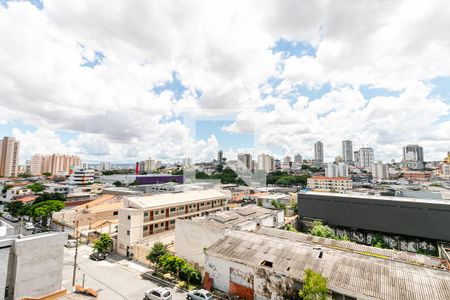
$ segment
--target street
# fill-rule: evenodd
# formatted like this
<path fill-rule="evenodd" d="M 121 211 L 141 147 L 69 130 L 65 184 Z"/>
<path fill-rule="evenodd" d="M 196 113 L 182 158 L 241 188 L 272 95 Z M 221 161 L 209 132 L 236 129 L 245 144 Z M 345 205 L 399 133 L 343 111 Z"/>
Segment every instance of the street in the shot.
<path fill-rule="evenodd" d="M 160 285 L 148 280 L 140 278 L 142 273 L 150 270 L 146 267 L 118 256 L 114 255 L 103 261 L 94 261 L 88 258 L 92 252 L 92 248 L 88 246 L 83 245 L 78 247 L 78 265 L 76 277 L 76 284 L 82 285 L 83 279 L 83 273 L 85 277 L 84 286 L 99 291 L 99 299 L 104 300 L 121 300 L 125 299 L 134 300 L 142 300 L 144 297 L 144 292 L 149 289 Z M 63 283 L 63 287 L 71 291 L 72 285 L 73 264 L 74 258 L 75 248 L 65 249 L 64 256 Z M 179 300 L 186 299 L 186 293 L 172 288 L 166 287 L 172 294 L 174 300 Z"/>

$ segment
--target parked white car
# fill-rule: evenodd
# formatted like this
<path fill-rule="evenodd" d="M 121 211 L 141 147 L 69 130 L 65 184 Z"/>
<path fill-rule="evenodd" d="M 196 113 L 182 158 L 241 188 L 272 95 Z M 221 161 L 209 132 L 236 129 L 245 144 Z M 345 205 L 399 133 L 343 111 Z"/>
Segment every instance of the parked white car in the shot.
<path fill-rule="evenodd" d="M 68 241 L 67 239 L 67 243 L 66 241 L 65 247 L 69 248 L 73 248 L 76 247 L 77 243 L 78 242 L 74 239 L 69 239 Z"/>
<path fill-rule="evenodd" d="M 34 224 L 31 222 L 26 222 L 24 228 L 27 230 L 34 230 L 35 228 Z"/>
<path fill-rule="evenodd" d="M 148 300 L 171 300 L 172 298 L 171 292 L 167 290 L 167 289 L 159 287 L 145 291 L 145 299 Z"/>

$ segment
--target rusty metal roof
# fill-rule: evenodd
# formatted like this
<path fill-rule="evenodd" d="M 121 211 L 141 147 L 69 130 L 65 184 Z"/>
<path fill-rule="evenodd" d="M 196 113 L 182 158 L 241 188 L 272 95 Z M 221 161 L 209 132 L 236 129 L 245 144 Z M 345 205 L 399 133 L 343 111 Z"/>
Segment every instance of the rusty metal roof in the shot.
<path fill-rule="evenodd" d="M 369 255 L 301 241 L 291 237 L 296 234 L 281 230 L 276 230 L 269 234 L 240 231 L 232 231 L 207 249 L 207 256 L 219 257 L 256 268 L 260 268 L 298 280 L 302 282 L 305 269 L 309 268 L 327 277 L 329 290 L 364 299 L 414 300 L 425 299 L 450 299 L 450 272 L 442 270 L 384 258 L 375 254 Z M 262 266 L 263 262 L 272 262 L 272 267 Z M 318 258 L 321 252 L 323 257 Z M 276 231 L 279 235 L 275 236 Z"/>

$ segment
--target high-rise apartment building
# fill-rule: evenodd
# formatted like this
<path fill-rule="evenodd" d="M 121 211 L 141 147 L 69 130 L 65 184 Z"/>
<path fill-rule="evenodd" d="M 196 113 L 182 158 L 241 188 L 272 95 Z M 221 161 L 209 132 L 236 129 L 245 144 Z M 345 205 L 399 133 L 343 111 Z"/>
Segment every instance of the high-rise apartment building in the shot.
<path fill-rule="evenodd" d="M 20 142 L 15 140 L 15 138 L 11 137 L 4 137 L 0 142 L 0 176 L 5 177 L 16 177 L 18 168 L 19 160 L 19 150 Z"/>
<path fill-rule="evenodd" d="M 253 169 L 252 168 L 252 158 L 251 154 L 245 153 L 239 153 L 237 159 L 249 170 Z"/>
<path fill-rule="evenodd" d="M 374 152 L 372 148 L 367 147 L 363 147 L 356 151 L 355 152 L 355 162 L 357 167 L 360 168 L 369 168 L 373 165 L 374 161 Z"/>
<path fill-rule="evenodd" d="M 408 167 L 414 169 L 423 169 L 424 167 L 424 160 L 423 149 L 421 146 L 417 145 L 408 145 L 404 147 L 403 148 L 403 164 Z"/>
<path fill-rule="evenodd" d="M 380 160 L 372 165 L 372 177 L 375 179 L 387 179 L 389 178 L 389 174 L 388 165 L 386 164 L 382 164 L 384 163 Z"/>
<path fill-rule="evenodd" d="M 343 161 L 347 164 L 352 164 L 353 162 L 353 152 L 352 141 L 350 140 L 346 140 L 342 141 L 342 155 Z"/>
<path fill-rule="evenodd" d="M 314 157 L 316 162 L 322 163 L 324 160 L 324 153 L 323 144 L 321 141 L 317 141 L 314 145 Z"/>
<path fill-rule="evenodd" d="M 42 155 L 44 154 L 37 154 L 32 157 L 30 165 L 30 171 L 31 175 L 39 176 L 45 173 L 49 173 L 53 175 L 68 175 L 71 169 L 81 166 L 81 161 L 79 157 L 74 155 L 56 154 Z"/>
<path fill-rule="evenodd" d="M 294 157 L 294 163 L 295 165 L 299 165 L 301 166 L 303 162 L 303 158 L 302 157 L 300 154 L 296 154 Z"/>
<path fill-rule="evenodd" d="M 258 156 L 258 170 L 263 170 L 266 172 L 270 172 L 274 170 L 275 168 L 275 162 L 274 157 L 263 153 Z"/>
<path fill-rule="evenodd" d="M 328 163 L 325 168 L 325 176 L 328 177 L 347 177 L 349 176 L 349 172 L 348 167 L 345 163 L 341 162 L 340 162 L 336 164 L 334 163 Z"/>
<path fill-rule="evenodd" d="M 219 163 L 222 163 L 223 159 L 223 150 L 219 150 L 217 155 L 217 159 Z"/>
<path fill-rule="evenodd" d="M 100 162 L 98 166 L 98 170 L 101 171 L 110 171 L 111 169 L 111 163 L 109 162 Z"/>

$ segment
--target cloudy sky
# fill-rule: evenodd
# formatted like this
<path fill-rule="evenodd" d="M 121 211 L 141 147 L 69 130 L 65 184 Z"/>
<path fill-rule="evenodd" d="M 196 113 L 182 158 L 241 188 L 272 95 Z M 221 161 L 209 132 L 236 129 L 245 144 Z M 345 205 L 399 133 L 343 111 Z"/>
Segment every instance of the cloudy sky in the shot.
<path fill-rule="evenodd" d="M 187 150 L 196 152 L 201 159 L 212 158 L 219 148 L 234 154 L 241 150 L 267 151 L 279 155 L 300 153 L 305 157 L 312 157 L 314 140 L 323 140 L 327 160 L 340 154 L 341 139 L 352 139 L 356 149 L 364 144 L 374 148 L 376 159 L 401 159 L 401 147 L 412 142 L 423 145 L 426 160 L 441 159 L 450 147 L 450 7 L 446 1 L 375 1 L 371 0 L 337 1 L 300 0 L 254 1 L 227 1 L 71 0 L 15 1 L 0 0 L 0 135 L 14 136 L 21 141 L 21 161 L 36 153 L 73 153 L 90 162 L 106 161 L 131 162 L 150 156 L 165 160 L 180 160 Z M 227 120 L 199 122 L 194 130 L 184 122 L 186 115 L 207 116 L 212 120 L 222 111 L 233 112 Z"/>

